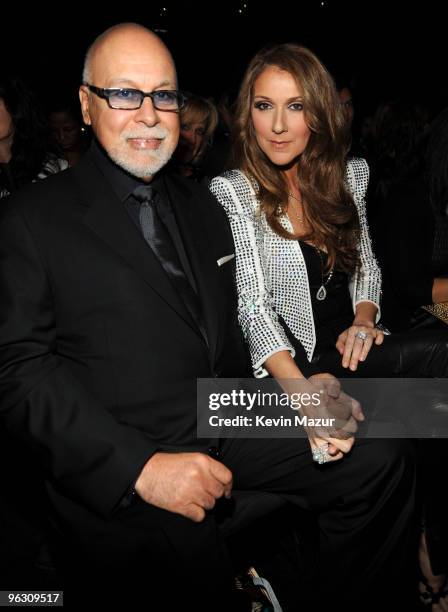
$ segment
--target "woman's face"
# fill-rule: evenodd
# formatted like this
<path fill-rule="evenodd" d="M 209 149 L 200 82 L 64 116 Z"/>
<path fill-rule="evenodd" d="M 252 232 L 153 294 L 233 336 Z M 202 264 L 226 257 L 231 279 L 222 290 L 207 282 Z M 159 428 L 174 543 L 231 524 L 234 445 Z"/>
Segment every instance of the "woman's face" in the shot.
<path fill-rule="evenodd" d="M 188 163 L 194 160 L 202 149 L 204 142 L 206 131 L 206 118 L 199 122 L 198 118 L 190 120 L 187 114 L 186 116 L 181 118 L 180 132 L 180 136 L 178 148 L 176 152 L 176 158 L 184 163 Z"/>
<path fill-rule="evenodd" d="M 0 163 L 9 163 L 12 155 L 12 146 L 14 138 L 14 126 L 12 118 L 2 98 L 0 98 Z"/>
<path fill-rule="evenodd" d="M 280 166 L 289 165 L 301 155 L 307 146 L 311 132 L 305 121 L 302 93 L 291 74 L 274 66 L 269 66 L 259 75 L 254 84 L 253 99 L 251 114 L 252 121 L 258 144 L 262 150 L 273 163 Z"/>
<path fill-rule="evenodd" d="M 49 119 L 50 130 L 56 143 L 60 146 L 63 151 L 69 151 L 75 148 L 79 143 L 81 131 L 80 130 L 80 126 L 72 116 L 66 111 L 51 112 Z"/>
<path fill-rule="evenodd" d="M 14 129 L 13 123 L 11 115 L 7 109 L 3 99 L 0 98 L 0 142 L 13 136 Z"/>

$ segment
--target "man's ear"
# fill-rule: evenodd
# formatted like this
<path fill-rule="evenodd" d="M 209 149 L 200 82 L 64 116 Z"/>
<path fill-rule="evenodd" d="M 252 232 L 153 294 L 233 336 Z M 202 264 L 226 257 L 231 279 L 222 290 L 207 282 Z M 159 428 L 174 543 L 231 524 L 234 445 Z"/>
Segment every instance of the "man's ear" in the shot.
<path fill-rule="evenodd" d="M 82 84 L 79 89 L 79 97 L 80 101 L 83 120 L 86 125 L 91 125 L 90 111 L 89 106 L 89 94 L 87 88 Z"/>

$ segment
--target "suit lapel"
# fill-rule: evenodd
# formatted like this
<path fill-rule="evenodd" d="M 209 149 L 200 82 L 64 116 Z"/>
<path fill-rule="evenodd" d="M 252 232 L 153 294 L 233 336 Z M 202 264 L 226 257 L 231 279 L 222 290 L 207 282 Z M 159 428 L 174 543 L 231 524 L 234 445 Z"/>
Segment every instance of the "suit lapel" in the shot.
<path fill-rule="evenodd" d="M 214 259 L 211 244 L 213 238 L 210 234 L 210 228 L 206 228 L 203 223 L 203 216 L 200 212 L 201 208 L 194 202 L 192 197 L 193 193 L 174 177 L 165 176 L 164 183 L 166 192 L 171 202 L 195 279 L 210 347 L 210 353 L 212 358 L 216 357 L 218 340 L 219 321 L 223 319 L 224 308 L 219 281 L 217 264 Z"/>
<path fill-rule="evenodd" d="M 196 331 L 196 327 L 192 322 L 187 310 L 178 294 L 173 287 L 153 252 L 148 246 L 109 184 L 95 164 L 87 154 L 80 164 L 73 169 L 73 173 L 77 182 L 82 201 L 87 207 L 87 211 L 83 219 L 84 224 L 112 249 L 121 256 L 164 301 Z"/>

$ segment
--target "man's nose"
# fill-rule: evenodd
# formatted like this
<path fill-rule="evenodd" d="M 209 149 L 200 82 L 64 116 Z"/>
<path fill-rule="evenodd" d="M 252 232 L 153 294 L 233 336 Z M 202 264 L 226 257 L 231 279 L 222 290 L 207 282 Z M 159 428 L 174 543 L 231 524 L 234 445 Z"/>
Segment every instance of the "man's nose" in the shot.
<path fill-rule="evenodd" d="M 146 125 L 153 126 L 159 122 L 159 117 L 156 110 L 150 97 L 145 97 L 141 106 L 136 112 L 134 117 L 135 121 L 145 123 Z"/>

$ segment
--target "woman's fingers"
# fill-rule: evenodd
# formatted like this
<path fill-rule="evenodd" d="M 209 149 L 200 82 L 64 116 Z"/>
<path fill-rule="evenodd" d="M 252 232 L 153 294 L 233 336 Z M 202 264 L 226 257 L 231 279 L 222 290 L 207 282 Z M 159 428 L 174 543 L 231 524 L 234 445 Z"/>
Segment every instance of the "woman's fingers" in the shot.
<path fill-rule="evenodd" d="M 365 340 L 361 341 L 363 345 L 359 356 L 359 361 L 364 361 L 366 358 L 372 346 L 374 339 L 373 335 L 369 334 Z"/>
<path fill-rule="evenodd" d="M 351 327 L 348 332 L 344 348 L 344 354 L 343 352 L 342 363 L 343 367 L 347 368 L 349 366 L 352 353 L 355 341 L 355 333 Z"/>
<path fill-rule="evenodd" d="M 384 333 L 380 330 L 376 330 L 375 344 L 377 345 L 381 345 L 383 343 L 384 339 Z"/>
<path fill-rule="evenodd" d="M 384 333 L 376 328 L 371 328 L 360 326 L 352 326 L 340 335 L 336 344 L 336 348 L 342 355 L 342 366 L 346 368 L 349 367 L 353 372 L 357 369 L 359 362 L 365 361 L 370 351 L 373 344 L 380 345 L 384 339 Z M 365 339 L 358 334 L 365 335 Z"/>

